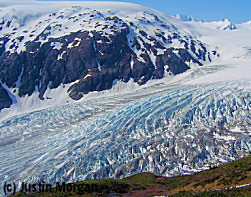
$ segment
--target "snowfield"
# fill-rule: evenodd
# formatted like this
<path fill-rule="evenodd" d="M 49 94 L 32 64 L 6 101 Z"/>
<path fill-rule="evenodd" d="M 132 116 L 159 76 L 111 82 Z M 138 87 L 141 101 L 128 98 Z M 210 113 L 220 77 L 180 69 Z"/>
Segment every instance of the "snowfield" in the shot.
<path fill-rule="evenodd" d="M 38 91 L 29 97 L 16 97 L 13 93 L 14 104 L 8 109 L 3 109 L 0 114 L 0 188 L 3 188 L 4 182 L 18 182 L 27 181 L 33 183 L 42 181 L 53 184 L 64 181 L 68 182 L 107 177 L 120 178 L 142 172 L 152 172 L 159 175 L 172 176 L 191 173 L 207 169 L 209 164 L 220 164 L 250 155 L 251 147 L 250 137 L 251 133 L 251 27 L 250 23 L 236 24 L 234 28 L 227 28 L 232 26 L 231 22 L 226 20 L 210 23 L 184 19 L 184 17 L 170 17 L 149 8 L 132 4 L 109 2 L 73 2 L 76 7 L 72 8 L 72 2 L 51 2 L 49 10 L 46 2 L 22 1 L 18 5 L 3 1 L 0 5 L 0 17 L 12 17 L 19 16 L 12 27 L 19 27 L 13 37 L 21 35 L 26 28 L 29 33 L 33 31 L 40 31 L 39 26 L 35 27 L 40 22 L 45 23 L 50 13 L 63 11 L 65 17 L 67 13 L 71 16 L 78 14 L 84 10 L 96 10 L 116 15 L 126 21 L 131 21 L 142 11 L 154 14 L 174 28 L 187 35 L 192 36 L 206 44 L 206 47 L 219 53 L 219 57 L 201 67 L 193 67 L 184 73 L 176 75 L 168 75 L 163 79 L 151 80 L 144 85 L 140 86 L 131 80 L 127 83 L 115 80 L 112 89 L 99 92 L 91 92 L 79 101 L 73 101 L 67 94 L 67 88 L 72 84 L 62 85 L 56 89 L 46 91 L 45 96 L 52 98 L 43 101 L 38 98 Z M 73 25 L 63 31 L 55 31 L 53 36 L 60 36 L 80 29 L 81 25 Z M 18 51 L 25 50 L 25 46 L 21 42 Z M 151 32 L 150 25 L 145 25 L 146 31 Z M 59 48 L 61 43 L 54 43 L 54 47 Z M 8 91 L 13 92 L 11 88 L 4 86 Z M 24 41 L 31 39 L 27 34 Z M 1 36 L 5 33 L 0 31 Z"/>

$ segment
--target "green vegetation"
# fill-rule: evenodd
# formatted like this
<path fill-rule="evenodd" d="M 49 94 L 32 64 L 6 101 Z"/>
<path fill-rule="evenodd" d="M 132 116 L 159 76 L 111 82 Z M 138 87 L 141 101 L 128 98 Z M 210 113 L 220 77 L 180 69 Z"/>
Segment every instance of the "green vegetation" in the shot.
<path fill-rule="evenodd" d="M 251 188 L 250 186 L 248 187 L 240 188 L 236 188 L 228 190 L 214 191 L 209 191 L 199 192 L 197 193 L 189 191 L 190 192 L 184 191 L 183 191 L 176 193 L 170 196 L 173 197 L 183 197 L 187 196 L 198 197 L 233 197 L 250 197 L 251 195 Z"/>
<path fill-rule="evenodd" d="M 106 196 L 109 194 L 115 194 L 112 196 L 158 196 L 165 195 L 177 197 L 180 196 L 206 196 L 204 197 L 213 196 L 251 196 L 251 186 L 240 188 L 226 189 L 228 188 L 240 185 L 249 184 L 251 183 L 251 156 L 245 158 L 211 169 L 197 173 L 193 175 L 179 176 L 170 178 L 158 176 L 151 173 L 142 173 L 119 180 L 115 179 L 107 179 L 93 180 L 76 183 L 74 184 L 78 189 L 78 186 L 82 185 L 83 192 L 79 192 L 78 190 L 69 192 L 57 191 L 54 187 L 51 192 L 36 192 L 27 196 L 53 196 L 57 197 L 84 196 Z M 27 194 L 18 193 L 14 196 L 26 196 Z"/>

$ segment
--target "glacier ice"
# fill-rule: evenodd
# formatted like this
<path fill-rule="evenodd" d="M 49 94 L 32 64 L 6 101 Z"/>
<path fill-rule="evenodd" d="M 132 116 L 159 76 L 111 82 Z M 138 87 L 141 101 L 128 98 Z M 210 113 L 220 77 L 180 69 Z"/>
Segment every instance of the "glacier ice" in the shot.
<path fill-rule="evenodd" d="M 27 181 L 32 182 L 44 182 L 54 184 L 58 181 L 77 181 L 89 179 L 110 177 L 119 178 L 146 171 L 165 176 L 173 176 L 183 174 L 188 174 L 205 169 L 211 164 L 219 164 L 239 158 L 250 154 L 251 147 L 250 134 L 251 117 L 250 110 L 251 105 L 250 92 L 250 85 L 248 81 L 231 81 L 218 83 L 199 85 L 180 85 L 160 83 L 131 93 L 96 99 L 46 109 L 10 118 L 0 123 L 0 180 L 15 182 Z M 5 183 L 1 181 L 1 187 Z"/>

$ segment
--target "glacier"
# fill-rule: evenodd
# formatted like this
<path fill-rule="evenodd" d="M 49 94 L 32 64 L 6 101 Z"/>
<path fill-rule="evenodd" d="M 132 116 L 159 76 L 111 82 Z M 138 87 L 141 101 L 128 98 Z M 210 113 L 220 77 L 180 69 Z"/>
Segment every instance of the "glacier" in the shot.
<path fill-rule="evenodd" d="M 158 83 L 147 88 L 141 89 L 134 92 L 101 99 L 92 99 L 87 101 L 50 108 L 25 114 L 2 121 L 0 128 L 0 158 L 7 158 L 0 160 L 0 179 L 9 182 L 42 182 L 54 184 L 58 181 L 70 182 L 98 178 L 122 178 L 139 172 L 152 172 L 159 175 L 170 176 L 189 174 L 206 169 L 212 165 L 224 163 L 250 154 L 251 148 L 250 134 L 251 122 L 251 116 L 250 81 L 236 81 L 196 85 L 187 85 Z M 0 182 L 2 187 L 5 182 Z"/>

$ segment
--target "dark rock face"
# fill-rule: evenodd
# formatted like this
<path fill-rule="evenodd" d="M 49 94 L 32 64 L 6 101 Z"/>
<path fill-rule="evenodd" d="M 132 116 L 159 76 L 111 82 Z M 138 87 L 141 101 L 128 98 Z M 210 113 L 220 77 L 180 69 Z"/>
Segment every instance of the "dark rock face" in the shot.
<path fill-rule="evenodd" d="M 6 52 L 5 54 L 4 52 L 0 59 L 0 77 L 1 81 L 6 83 L 8 87 L 12 87 L 17 80 L 19 75 L 20 75 L 22 69 L 22 65 L 24 61 L 23 56 L 22 54 L 12 53 Z"/>
<path fill-rule="evenodd" d="M 4 108 L 8 108 L 12 105 L 12 101 L 8 94 L 8 92 L 3 88 L 1 84 L 0 85 L 0 110 Z"/>
<path fill-rule="evenodd" d="M 10 87 L 17 88 L 19 96 L 32 95 L 36 87 L 39 92 L 39 98 L 44 100 L 44 94 L 47 88 L 57 88 L 61 83 L 64 84 L 75 82 L 67 91 L 72 99 L 78 100 L 91 91 L 100 91 L 112 88 L 113 80 L 119 80 L 127 83 L 131 78 L 141 86 L 151 79 L 158 79 L 163 78 L 166 64 L 168 66 L 166 71 L 174 74 L 178 74 L 186 71 L 189 67 L 189 61 L 195 63 L 201 66 L 202 64 L 199 60 L 205 61 L 207 56 L 210 60 L 210 56 L 205 47 L 200 42 L 200 49 L 196 50 L 196 41 L 182 40 L 178 34 L 174 33 L 166 39 L 163 32 L 155 34 L 160 40 L 148 35 L 147 32 L 140 30 L 131 41 L 127 38 L 135 24 L 131 23 L 127 24 L 116 16 L 112 18 L 108 16 L 102 20 L 106 21 L 110 21 L 115 24 L 111 26 L 104 24 L 102 30 L 110 29 L 110 34 L 104 33 L 104 31 L 79 31 L 57 38 L 47 38 L 52 28 L 49 24 L 43 32 L 36 36 L 33 41 L 27 41 L 25 44 L 26 50 L 21 53 L 5 51 L 5 44 L 9 40 L 8 35 L 0 39 L 0 78 L 1 82 Z M 11 101 L 3 88 L 1 90 L 2 108 L 11 106 Z M 171 43 L 177 40 L 184 45 L 184 48 L 166 48 L 163 43 Z M 20 36 L 13 43 L 20 42 L 25 38 Z M 20 86 L 16 87 L 16 82 L 21 75 Z M 97 27 L 102 26 L 102 23 L 96 23 Z M 162 50 L 164 52 L 158 55 L 158 50 Z M 121 24 L 118 30 L 116 24 Z M 188 52 L 188 49 L 192 51 L 193 55 Z M 48 39 L 45 42 L 40 41 Z M 17 47 L 13 44 L 13 48 Z M 170 27 L 166 26 L 167 30 Z"/>

